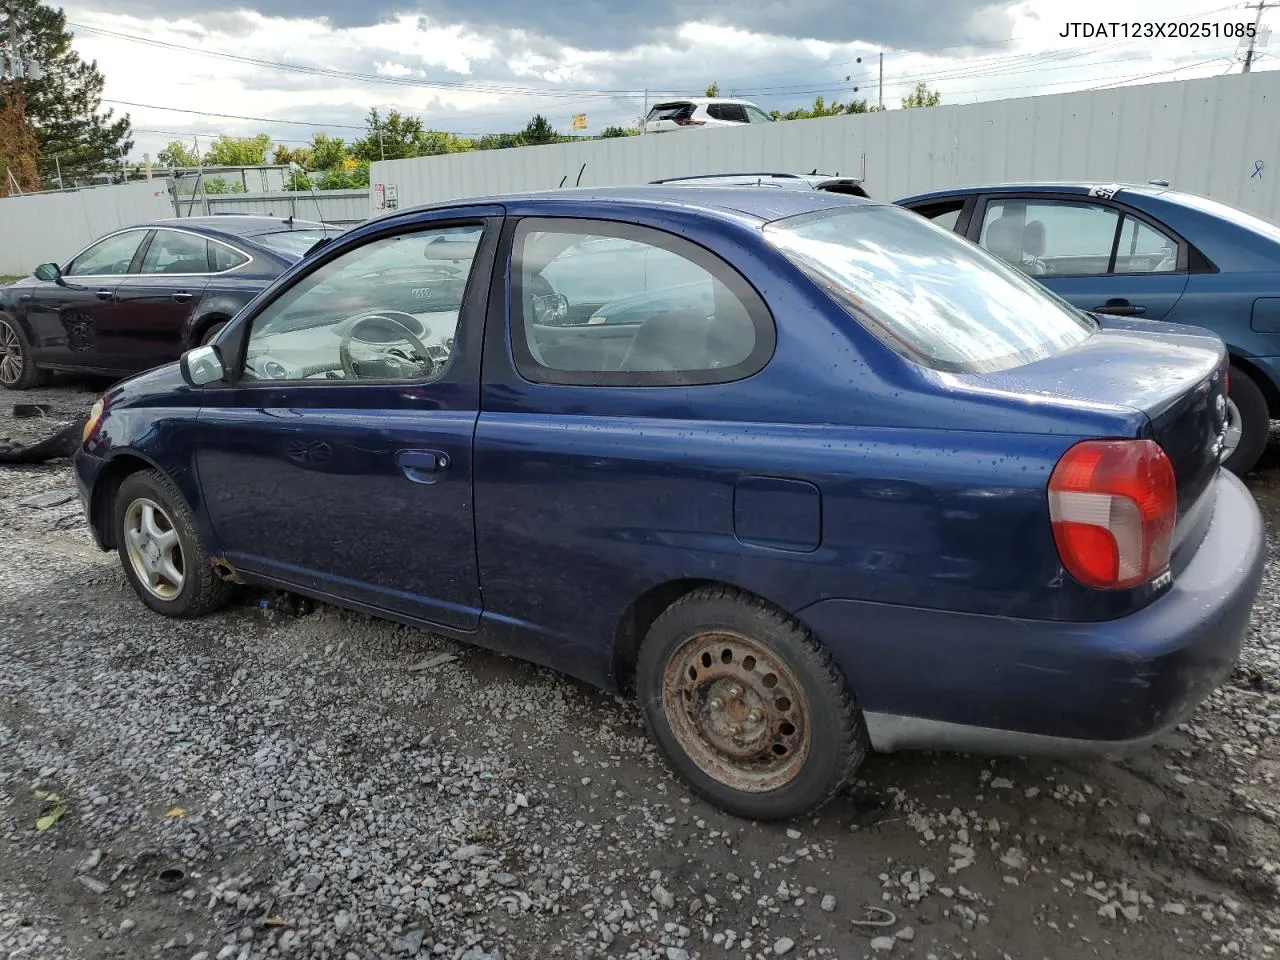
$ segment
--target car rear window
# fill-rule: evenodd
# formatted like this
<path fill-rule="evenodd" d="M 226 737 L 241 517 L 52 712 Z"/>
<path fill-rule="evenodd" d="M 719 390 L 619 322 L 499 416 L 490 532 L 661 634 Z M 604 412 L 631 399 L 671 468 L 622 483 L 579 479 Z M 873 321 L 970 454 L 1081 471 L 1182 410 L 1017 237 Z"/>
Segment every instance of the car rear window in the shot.
<path fill-rule="evenodd" d="M 1085 341 L 1097 327 L 1091 319 L 986 251 L 908 211 L 889 205 L 861 205 L 820 211 L 772 222 L 764 230 L 769 240 L 847 312 L 895 350 L 924 365 L 947 372 L 970 373 L 1005 369 L 1041 359 Z"/>
<path fill-rule="evenodd" d="M 288 230 L 255 235 L 253 239 L 258 243 L 274 252 L 299 261 L 318 241 L 332 235 L 322 230 Z"/>
<path fill-rule="evenodd" d="M 650 111 L 647 117 L 648 121 L 683 119 L 691 115 L 694 110 L 694 104 L 687 102 L 670 102 L 655 105 Z"/>

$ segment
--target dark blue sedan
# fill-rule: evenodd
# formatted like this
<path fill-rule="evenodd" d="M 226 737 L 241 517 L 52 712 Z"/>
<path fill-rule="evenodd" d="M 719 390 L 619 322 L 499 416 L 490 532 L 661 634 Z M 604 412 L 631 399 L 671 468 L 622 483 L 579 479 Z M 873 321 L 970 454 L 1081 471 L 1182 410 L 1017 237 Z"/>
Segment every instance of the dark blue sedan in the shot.
<path fill-rule="evenodd" d="M 0 287 L 0 387 L 19 390 L 37 386 L 55 369 L 112 375 L 131 374 L 176 360 L 184 349 L 210 340 L 236 312 L 318 242 L 339 232 L 323 224 L 262 216 L 237 215 L 187 218 L 134 225 L 102 237 L 61 264 L 42 264 L 32 276 Z"/>
<path fill-rule="evenodd" d="M 1280 227 L 1218 202 L 1169 189 L 1166 185 L 1016 183 L 955 189 L 906 197 L 897 202 L 974 241 L 1027 273 L 1079 308 L 1100 315 L 1164 320 L 1209 328 L 1225 340 L 1231 359 L 1230 394 L 1233 418 L 1227 467 L 1243 475 L 1256 464 L 1267 443 L 1271 418 L 1280 418 Z"/>
<path fill-rule="evenodd" d="M 116 550 L 140 599 L 159 614 L 190 618 L 219 608 L 236 582 L 283 588 L 514 654 L 639 699 L 656 743 L 699 793 L 740 816 L 777 819 L 812 810 L 845 785 L 869 749 L 950 748 L 988 751 L 1116 753 L 1142 745 L 1186 717 L 1234 666 L 1264 564 L 1261 515 L 1241 481 L 1219 467 L 1226 430 L 1227 351 L 1204 330 L 1127 319 L 1106 330 L 987 252 L 896 206 L 822 192 L 643 187 L 476 200 L 403 211 L 352 230 L 291 268 L 208 345 L 110 390 L 93 409 L 75 465 L 81 496 L 99 546 Z"/>

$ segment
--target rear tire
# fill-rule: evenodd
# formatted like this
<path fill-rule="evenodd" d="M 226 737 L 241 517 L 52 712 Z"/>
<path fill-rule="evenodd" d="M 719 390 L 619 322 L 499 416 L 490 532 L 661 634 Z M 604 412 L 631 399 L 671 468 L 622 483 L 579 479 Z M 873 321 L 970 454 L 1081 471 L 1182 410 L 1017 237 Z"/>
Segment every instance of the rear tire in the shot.
<path fill-rule="evenodd" d="M 20 324 L 6 314 L 0 314 L 0 386 L 13 390 L 24 390 L 40 387 L 49 381 L 49 373 L 36 367 L 32 355 L 31 346 Z"/>
<path fill-rule="evenodd" d="M 1239 414 L 1241 431 L 1240 439 L 1234 451 L 1224 462 L 1224 467 L 1239 476 L 1244 476 L 1256 465 L 1267 445 L 1270 433 L 1270 415 L 1265 396 L 1251 376 L 1239 367 L 1233 365 L 1230 370 L 1229 396 Z"/>
<path fill-rule="evenodd" d="M 845 787 L 869 750 L 863 717 L 844 678 L 827 651 L 801 624 L 764 602 L 729 588 L 713 587 L 694 591 L 672 604 L 652 625 L 640 648 L 637 669 L 638 694 L 649 731 L 671 765 L 699 795 L 731 814 L 755 820 L 788 819 L 814 811 Z"/>
<path fill-rule="evenodd" d="M 155 612 L 175 618 L 197 618 L 223 607 L 230 599 L 230 586 L 216 575 L 208 554 L 199 540 L 189 511 L 180 493 L 169 477 L 160 471 L 150 470 L 132 474 L 123 481 L 116 496 L 113 512 L 113 533 L 119 555 L 127 577 L 141 600 Z"/>

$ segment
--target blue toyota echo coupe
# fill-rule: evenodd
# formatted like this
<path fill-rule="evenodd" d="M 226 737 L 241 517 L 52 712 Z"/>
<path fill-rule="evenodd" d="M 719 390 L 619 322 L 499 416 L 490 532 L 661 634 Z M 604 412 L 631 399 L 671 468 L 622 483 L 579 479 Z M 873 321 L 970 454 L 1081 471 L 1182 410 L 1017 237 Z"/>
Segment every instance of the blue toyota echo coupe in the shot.
<path fill-rule="evenodd" d="M 1242 475 L 1256 464 L 1268 441 L 1271 418 L 1280 418 L 1280 227 L 1216 201 L 1170 189 L 1163 181 L 1145 185 L 1078 183 L 1016 183 L 958 188 L 902 198 L 896 202 L 975 242 L 1015 266 L 1079 308 L 1103 317 L 1138 317 L 1204 327 L 1218 334 L 1225 342 L 1230 356 L 1230 413 L 1226 467 Z"/>
<path fill-rule="evenodd" d="M 1142 746 L 1185 718 L 1234 667 L 1262 574 L 1264 528 L 1251 494 L 1221 463 L 1228 436 L 1228 349 L 1212 332 L 1127 316 L 1099 324 L 993 254 L 901 207 L 828 192 L 649 186 L 478 199 L 396 212 L 352 230 L 304 258 L 243 309 L 211 343 L 110 389 L 93 407 L 75 463 L 80 493 L 99 547 L 116 551 L 141 601 L 160 614 L 191 618 L 218 609 L 238 582 L 282 588 L 506 652 L 640 699 L 652 737 L 693 789 L 728 811 L 750 818 L 788 818 L 814 809 L 845 786 L 869 750 L 920 748 L 1114 755 Z"/>

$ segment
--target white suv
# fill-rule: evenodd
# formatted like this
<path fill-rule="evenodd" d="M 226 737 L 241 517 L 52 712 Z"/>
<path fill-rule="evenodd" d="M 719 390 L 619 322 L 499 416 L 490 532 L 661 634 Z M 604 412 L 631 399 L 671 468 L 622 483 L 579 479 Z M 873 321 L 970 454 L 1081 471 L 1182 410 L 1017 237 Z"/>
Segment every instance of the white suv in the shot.
<path fill-rule="evenodd" d="M 644 133 L 651 133 L 707 127 L 725 127 L 751 123 L 771 123 L 775 120 L 757 106 L 747 101 L 725 98 L 691 97 L 657 103 L 649 112 L 644 123 Z"/>

